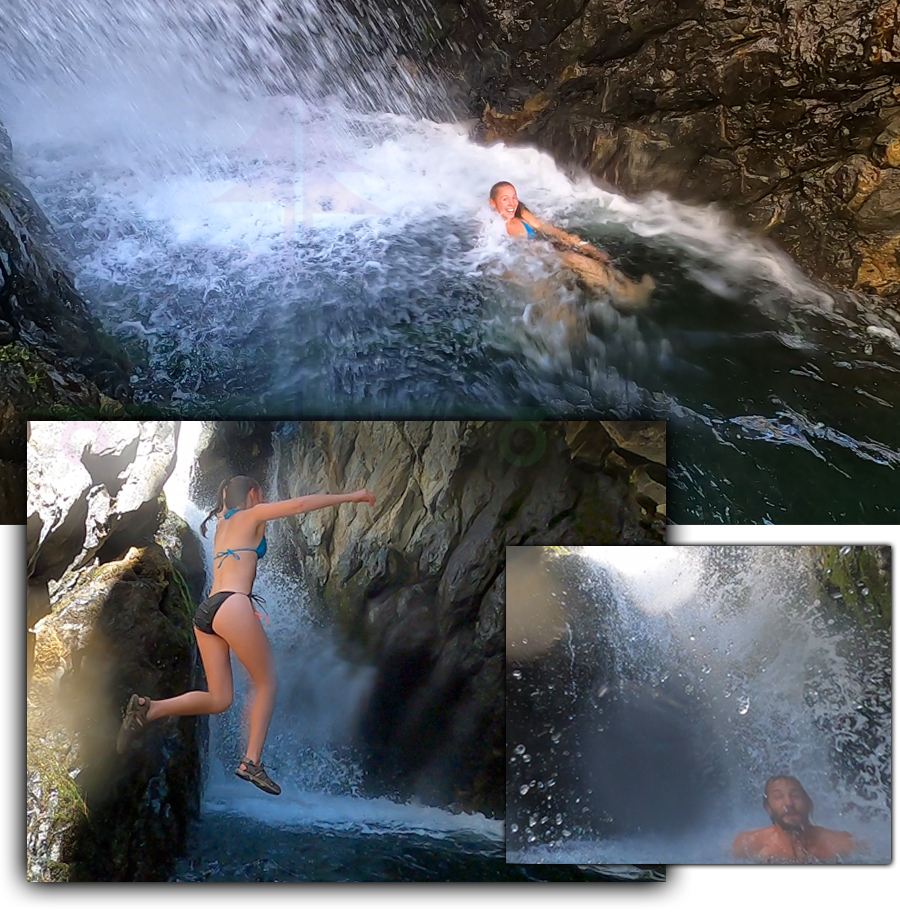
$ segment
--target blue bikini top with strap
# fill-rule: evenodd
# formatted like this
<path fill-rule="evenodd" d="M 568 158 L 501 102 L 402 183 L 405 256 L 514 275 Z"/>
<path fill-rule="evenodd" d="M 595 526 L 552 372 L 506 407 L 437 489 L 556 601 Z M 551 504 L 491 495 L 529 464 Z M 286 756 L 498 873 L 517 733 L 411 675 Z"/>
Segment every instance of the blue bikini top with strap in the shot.
<path fill-rule="evenodd" d="M 532 238 L 537 236 L 536 230 L 523 220 L 519 219 L 522 223 L 526 230 L 527 236 L 528 238 Z"/>
<path fill-rule="evenodd" d="M 256 548 L 250 547 L 226 550 L 215 555 L 214 560 L 220 560 L 217 568 L 220 568 L 225 558 L 232 556 L 239 560 L 241 559 L 237 552 L 253 552 L 257 555 L 258 559 L 262 559 L 266 555 L 267 549 L 267 543 L 265 534 Z M 223 519 L 229 519 L 241 509 L 235 508 L 226 512 Z"/>

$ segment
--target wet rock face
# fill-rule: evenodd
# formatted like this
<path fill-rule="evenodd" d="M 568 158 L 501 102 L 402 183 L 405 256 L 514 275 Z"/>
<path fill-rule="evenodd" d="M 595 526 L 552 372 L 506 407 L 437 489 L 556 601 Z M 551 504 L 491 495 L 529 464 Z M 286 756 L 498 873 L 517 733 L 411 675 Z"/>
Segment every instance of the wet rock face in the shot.
<path fill-rule="evenodd" d="M 286 498 L 309 492 L 370 488 L 378 498 L 375 508 L 345 506 L 342 510 L 314 512 L 291 521 L 297 557 L 309 582 L 319 591 L 323 614 L 338 621 L 378 668 L 371 699 L 361 725 L 374 787 L 431 802 L 503 815 L 505 703 L 504 699 L 505 547 L 511 544 L 664 543 L 665 423 L 304 422 L 282 430 L 275 497 Z"/>
<path fill-rule="evenodd" d="M 12 160 L 12 144 L 8 133 L 2 123 L 0 123 L 0 168 L 7 169 L 10 167 Z"/>
<path fill-rule="evenodd" d="M 0 523 L 24 523 L 24 484 L 25 416 L 60 413 L 90 416 L 119 415 L 130 396 L 129 367 L 115 345 L 96 329 L 87 306 L 75 288 L 54 248 L 53 230 L 27 188 L 11 174 L 12 148 L 7 132 L 0 123 Z"/>
<path fill-rule="evenodd" d="M 52 360 L 69 372 L 78 372 L 98 386 L 109 396 L 124 399 L 129 396 L 128 366 L 114 345 L 96 329 L 86 303 L 76 290 L 53 246 L 53 232 L 45 217 L 26 187 L 7 171 L 0 167 L 0 330 L 6 342 L 14 342 L 52 354 Z"/>
<path fill-rule="evenodd" d="M 460 77 L 459 97 L 481 120 L 480 135 L 486 139 L 533 143 L 628 195 L 660 190 L 689 203 L 721 202 L 744 224 L 763 231 L 795 257 L 813 275 L 833 284 L 900 299 L 900 87 L 900 13 L 897 0 L 826 0 L 812 4 L 801 0 L 650 0 L 559 0 L 436 0 L 443 28 L 438 41 L 421 52 Z"/>
<path fill-rule="evenodd" d="M 864 628 L 890 629 L 892 616 L 891 593 L 891 546 L 810 546 L 816 586 L 821 597 L 835 617 L 849 619 Z"/>

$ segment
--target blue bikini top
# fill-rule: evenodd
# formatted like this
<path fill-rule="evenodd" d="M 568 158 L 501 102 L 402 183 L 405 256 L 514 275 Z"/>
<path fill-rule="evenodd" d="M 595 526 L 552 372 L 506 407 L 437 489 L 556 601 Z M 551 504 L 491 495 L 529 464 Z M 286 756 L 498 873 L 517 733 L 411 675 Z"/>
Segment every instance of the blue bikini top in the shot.
<path fill-rule="evenodd" d="M 526 230 L 527 236 L 529 238 L 536 237 L 538 232 L 526 222 L 524 220 L 520 219 L 522 223 Z"/>
<path fill-rule="evenodd" d="M 267 543 L 265 534 L 256 548 L 250 547 L 235 549 L 229 549 L 219 553 L 214 556 L 214 561 L 220 559 L 217 569 L 220 568 L 226 557 L 233 556 L 240 561 L 240 556 L 236 553 L 244 551 L 253 552 L 257 555 L 258 559 L 262 559 L 266 555 L 267 549 Z M 241 509 L 235 508 L 226 512 L 223 519 L 229 519 Z"/>

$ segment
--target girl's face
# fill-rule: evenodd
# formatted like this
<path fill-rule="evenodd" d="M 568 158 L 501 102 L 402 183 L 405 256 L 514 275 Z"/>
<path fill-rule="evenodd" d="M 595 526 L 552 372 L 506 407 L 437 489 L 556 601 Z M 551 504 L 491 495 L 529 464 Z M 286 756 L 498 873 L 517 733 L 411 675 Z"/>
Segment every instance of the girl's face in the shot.
<path fill-rule="evenodd" d="M 496 197 L 490 200 L 491 205 L 506 221 L 514 217 L 518 206 L 518 200 L 515 188 L 511 185 L 504 185 L 496 192 Z"/>

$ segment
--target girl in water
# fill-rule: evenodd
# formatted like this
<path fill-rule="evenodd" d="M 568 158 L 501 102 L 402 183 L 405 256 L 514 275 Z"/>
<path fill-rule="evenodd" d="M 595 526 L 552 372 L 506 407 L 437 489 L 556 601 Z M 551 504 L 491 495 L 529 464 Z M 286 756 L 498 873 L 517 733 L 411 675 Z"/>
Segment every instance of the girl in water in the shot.
<path fill-rule="evenodd" d="M 270 794 L 280 794 L 281 788 L 267 775 L 261 763 L 262 750 L 274 708 L 276 680 L 271 647 L 253 605 L 260 600 L 252 592 L 258 561 L 266 555 L 265 522 L 347 503 L 375 504 L 374 494 L 366 490 L 336 495 L 310 495 L 266 504 L 259 483 L 247 476 L 236 476 L 221 483 L 216 506 L 200 527 L 205 537 L 208 522 L 216 516 L 214 567 L 211 595 L 196 609 L 194 628 L 209 691 L 193 691 L 159 701 L 133 694 L 129 700 L 117 742 L 118 752 L 123 752 L 133 736 L 142 731 L 148 722 L 167 717 L 223 713 L 233 702 L 233 681 L 229 654 L 232 649 L 251 677 L 254 687 L 247 752 L 234 773 Z"/>
<path fill-rule="evenodd" d="M 515 187 L 508 182 L 499 182 L 490 189 L 490 206 L 505 220 L 507 233 L 514 237 L 534 239 L 541 235 L 549 239 L 556 249 L 563 264 L 573 270 L 588 287 L 608 292 L 617 306 L 628 307 L 640 307 L 648 303 L 650 295 L 655 288 L 655 281 L 646 274 L 639 283 L 632 282 L 613 267 L 608 254 L 576 236 L 565 232 L 548 223 L 541 221 L 518 200 Z"/>

